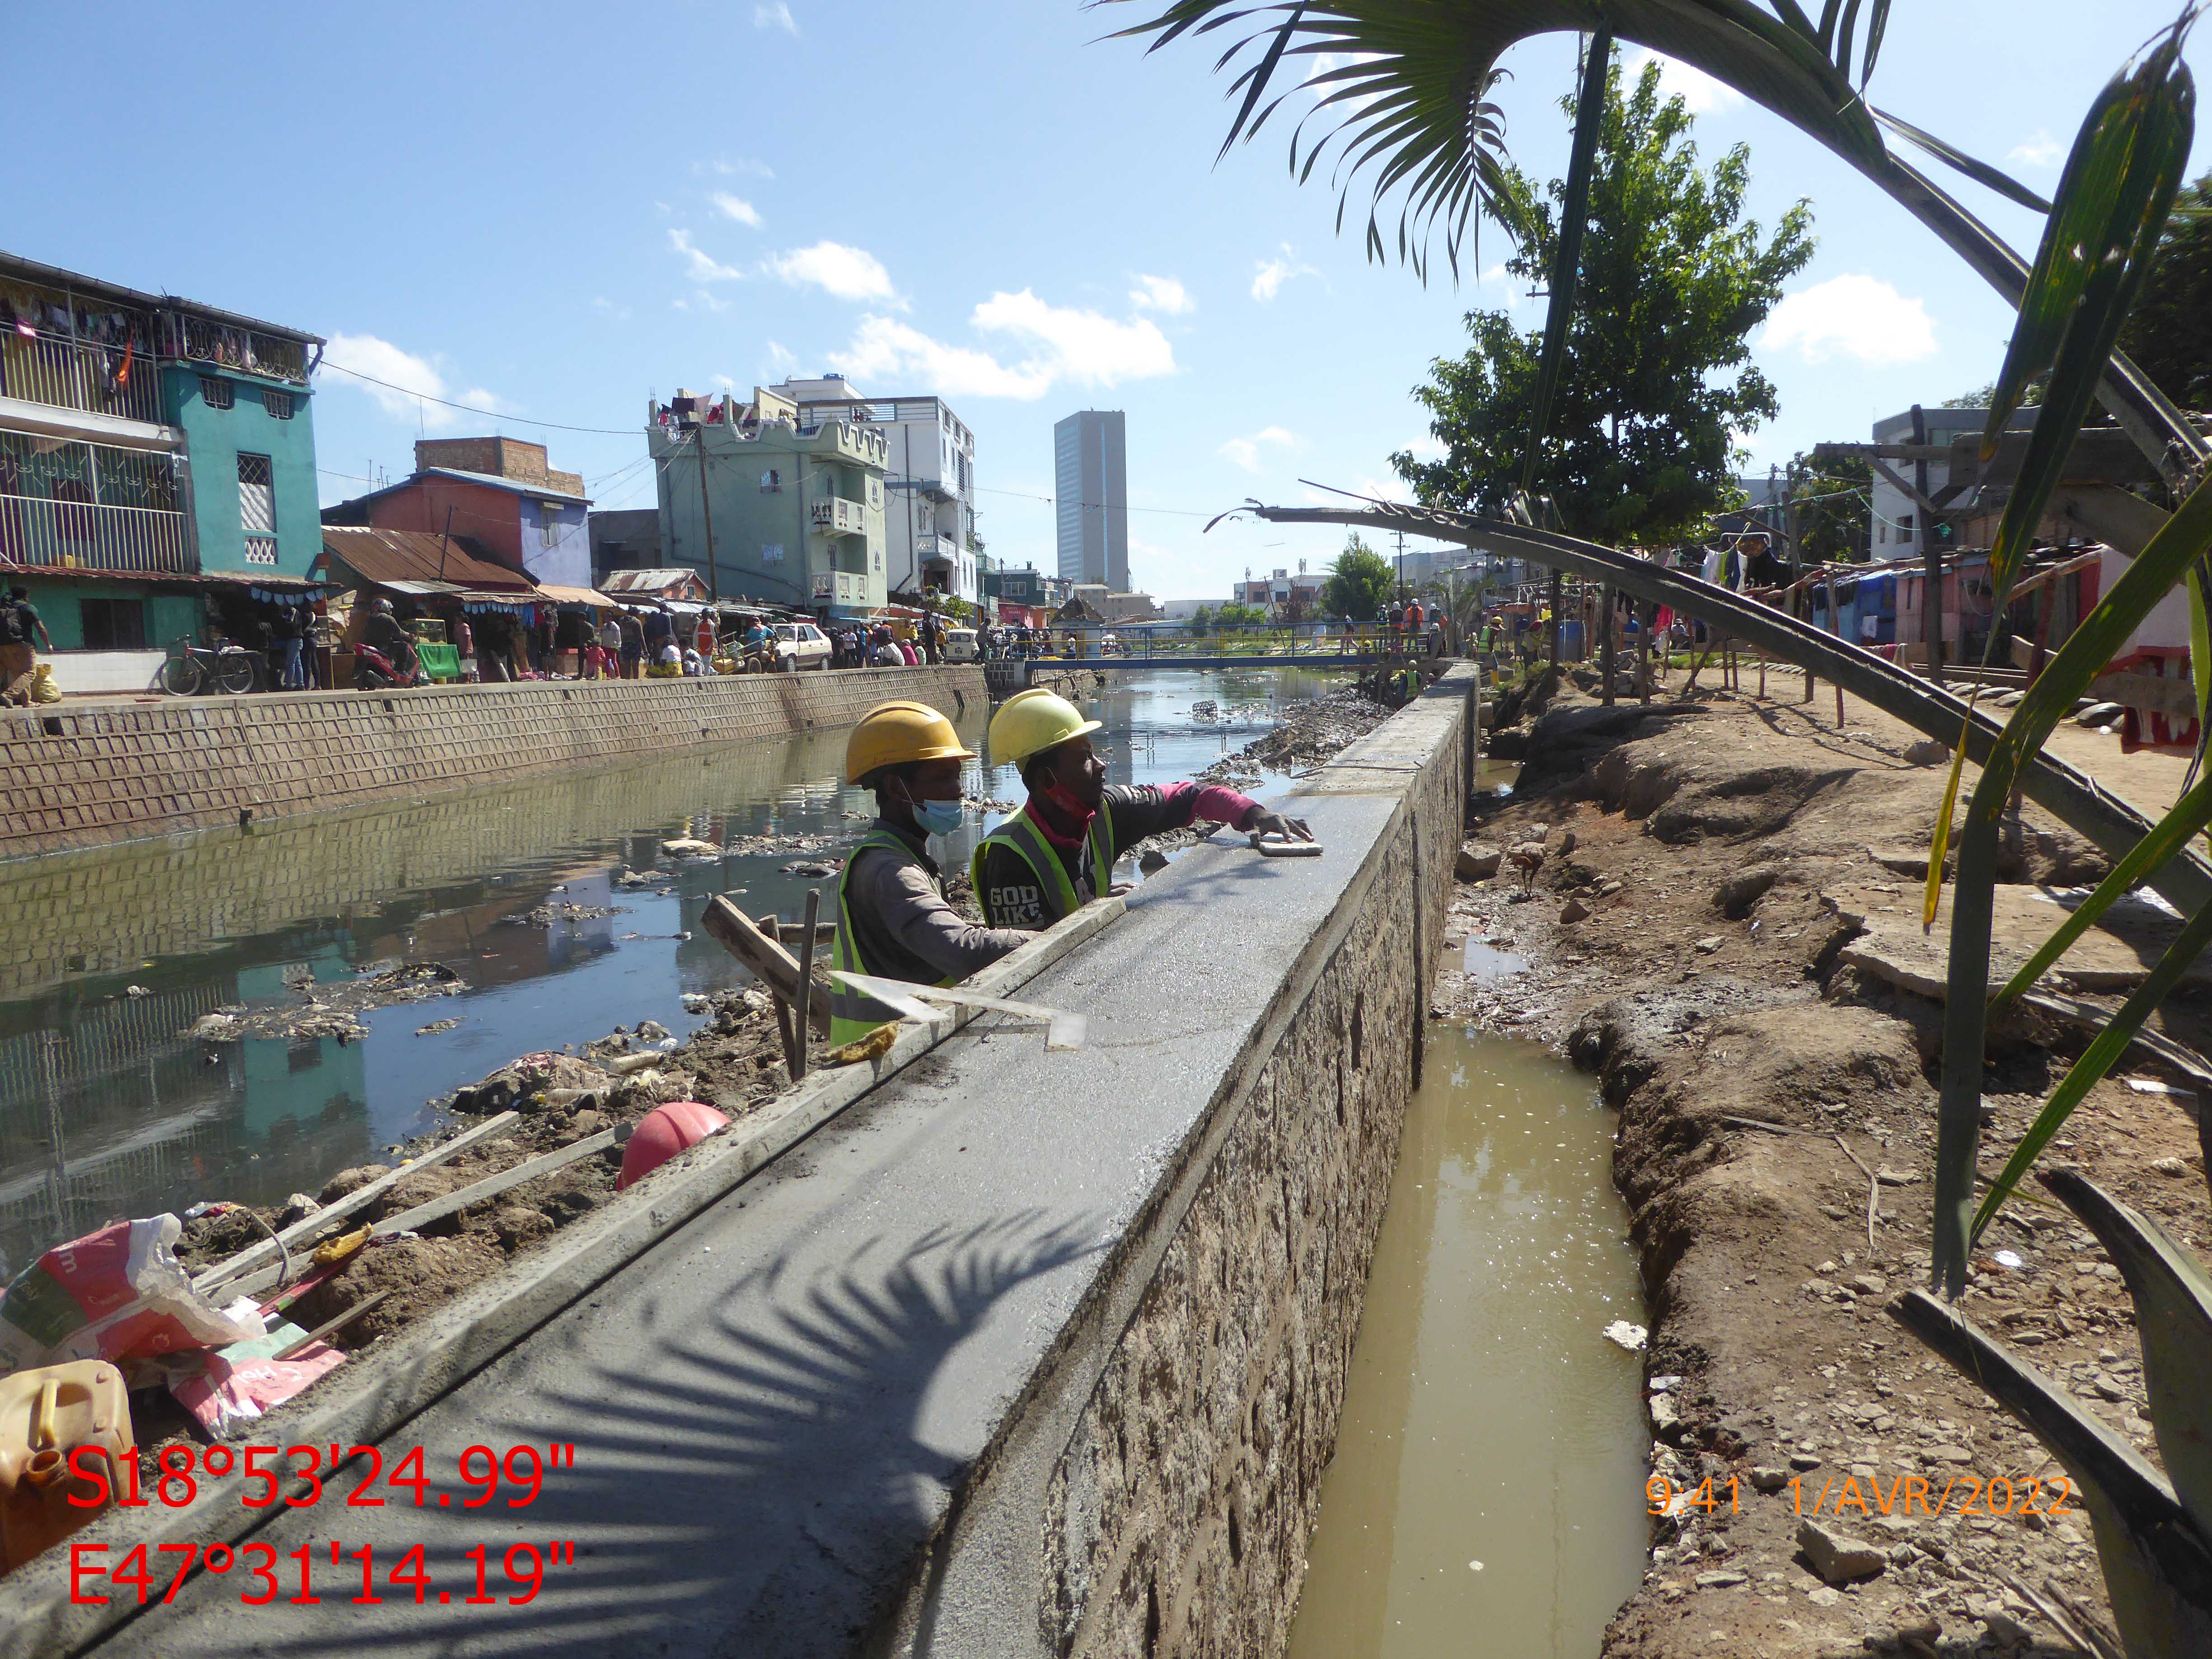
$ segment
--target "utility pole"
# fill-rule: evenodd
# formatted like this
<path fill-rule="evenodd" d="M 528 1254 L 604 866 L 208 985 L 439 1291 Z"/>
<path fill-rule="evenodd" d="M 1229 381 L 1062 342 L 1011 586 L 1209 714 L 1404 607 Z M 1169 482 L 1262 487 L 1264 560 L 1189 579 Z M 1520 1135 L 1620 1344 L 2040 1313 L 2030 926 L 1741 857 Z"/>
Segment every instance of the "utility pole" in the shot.
<path fill-rule="evenodd" d="M 719 582 L 714 544 L 704 441 L 704 423 L 695 426 L 694 440 L 698 450 L 699 477 L 708 562 L 708 580 L 711 599 L 719 604 Z M 802 536 L 805 527 L 802 525 Z"/>
<path fill-rule="evenodd" d="M 439 570 L 439 580 L 443 581 L 447 555 L 450 535 L 450 524 L 453 510 L 453 505 L 449 504 L 441 536 L 441 558 Z"/>
<path fill-rule="evenodd" d="M 1399 530 L 1395 533 L 1397 562 L 1397 601 L 1402 605 L 1406 596 L 1406 588 L 1404 573 L 1404 532 Z"/>

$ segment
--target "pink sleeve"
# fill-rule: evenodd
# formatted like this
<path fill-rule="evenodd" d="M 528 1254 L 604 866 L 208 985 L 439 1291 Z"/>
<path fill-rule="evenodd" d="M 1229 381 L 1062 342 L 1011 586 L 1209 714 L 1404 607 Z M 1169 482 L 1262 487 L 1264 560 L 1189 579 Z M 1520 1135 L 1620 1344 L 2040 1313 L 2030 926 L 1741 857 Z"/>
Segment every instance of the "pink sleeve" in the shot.
<path fill-rule="evenodd" d="M 1219 786 L 1207 785 L 1200 788 L 1193 809 L 1194 818 L 1234 825 L 1240 823 L 1246 815 L 1256 808 L 1258 803 L 1237 792 Z"/>

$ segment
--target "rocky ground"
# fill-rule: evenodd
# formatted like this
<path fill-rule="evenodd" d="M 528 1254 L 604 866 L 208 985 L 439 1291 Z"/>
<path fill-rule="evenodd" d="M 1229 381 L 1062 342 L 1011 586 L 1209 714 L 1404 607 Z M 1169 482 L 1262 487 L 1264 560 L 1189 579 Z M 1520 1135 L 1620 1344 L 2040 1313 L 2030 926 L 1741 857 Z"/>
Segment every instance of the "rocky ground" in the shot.
<path fill-rule="evenodd" d="M 1853 702 L 1839 731 L 1832 690 L 1810 705 L 1777 674 L 1772 700 L 1711 689 L 1605 709 L 1571 689 L 1540 714 L 1506 705 L 1497 750 L 1528 757 L 1516 792 L 1479 806 L 1454 908 L 1454 963 L 1436 992 L 1438 1015 L 1542 1038 L 1597 1075 L 1620 1119 L 1615 1165 L 1649 1297 L 1652 1474 L 1679 1492 L 1712 1480 L 1717 1503 L 1656 1520 L 1647 1577 L 1608 1629 L 1609 1656 L 2070 1654 L 2054 1619 L 2111 1624 L 2090 1524 L 2041 1446 L 1890 1318 L 1886 1306 L 1927 1276 L 1941 1003 L 1907 988 L 1875 923 L 1912 914 L 1944 774 L 1908 729 Z M 2039 1188 L 2010 1204 L 1979 1249 L 1962 1311 L 2014 1344 L 2155 1462 L 2130 1302 L 2106 1253 Z M 2200 1249 L 2212 1229 L 2191 1097 L 2136 1092 L 2124 1079 L 2160 1079 L 2135 1058 L 2095 1090 L 2049 1155 L 2072 1164 Z M 2011 1020 L 1993 1034 L 1983 1167 L 1994 1170 L 2087 1039 L 2051 1021 Z M 2064 886 L 2101 876 L 2101 854 L 2030 807 L 2010 845 L 2007 879 Z M 2166 1034 L 2204 1052 L 2212 1011 L 2193 989 L 2160 1012 Z M 2110 739 L 2103 777 L 2131 793 Z M 1996 1516 L 1971 1498 L 1995 1480 Z"/>

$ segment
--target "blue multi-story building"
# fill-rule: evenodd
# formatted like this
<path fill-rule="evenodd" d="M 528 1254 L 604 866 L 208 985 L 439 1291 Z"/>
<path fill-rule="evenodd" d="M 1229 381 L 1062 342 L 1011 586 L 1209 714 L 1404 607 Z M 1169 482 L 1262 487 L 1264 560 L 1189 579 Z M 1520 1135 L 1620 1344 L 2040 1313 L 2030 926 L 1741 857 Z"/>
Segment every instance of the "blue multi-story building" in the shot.
<path fill-rule="evenodd" d="M 0 252 L 0 580 L 26 586 L 53 641 L 56 680 L 65 691 L 143 690 L 171 643 L 214 627 L 254 643 L 258 621 L 318 590 L 307 571 L 321 550 L 309 380 L 321 338 L 187 301 L 148 294 Z"/>

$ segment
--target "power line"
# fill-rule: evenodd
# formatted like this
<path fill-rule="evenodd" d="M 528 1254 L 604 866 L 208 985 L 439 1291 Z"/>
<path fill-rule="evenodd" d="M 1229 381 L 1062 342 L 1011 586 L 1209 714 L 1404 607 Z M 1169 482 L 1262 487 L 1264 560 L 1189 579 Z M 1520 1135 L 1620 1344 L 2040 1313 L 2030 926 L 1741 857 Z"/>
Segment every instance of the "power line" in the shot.
<path fill-rule="evenodd" d="M 638 436 L 638 428 L 604 428 L 553 422 L 460 404 L 419 392 L 337 364 L 325 357 L 319 367 L 336 369 L 354 378 L 389 389 L 422 402 L 434 403 L 446 408 L 491 418 L 553 429 L 607 435 Z"/>

